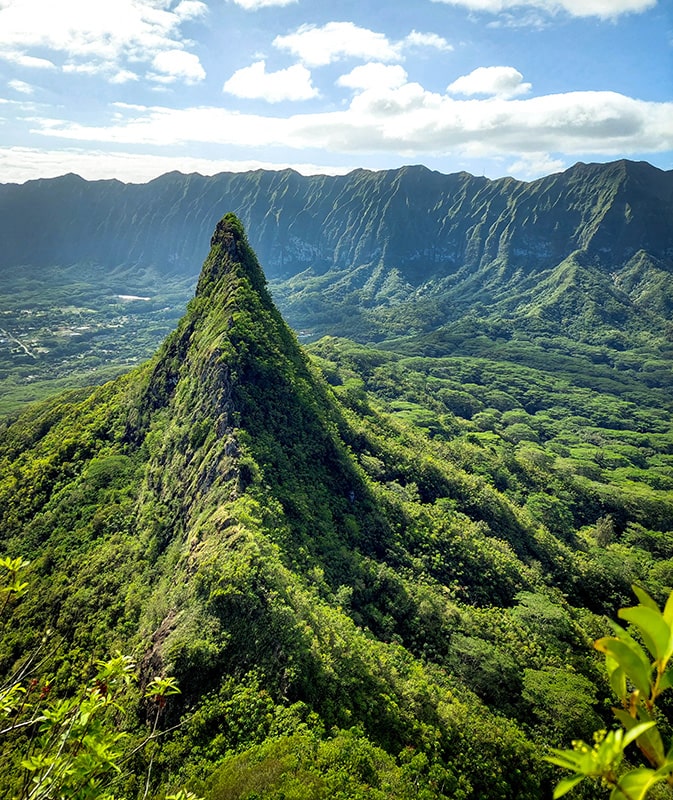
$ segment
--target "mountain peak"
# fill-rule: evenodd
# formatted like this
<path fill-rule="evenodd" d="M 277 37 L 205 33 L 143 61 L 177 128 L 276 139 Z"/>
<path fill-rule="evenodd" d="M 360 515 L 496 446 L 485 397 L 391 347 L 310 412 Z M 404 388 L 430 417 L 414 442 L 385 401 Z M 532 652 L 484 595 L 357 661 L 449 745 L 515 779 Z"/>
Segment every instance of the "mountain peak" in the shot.
<path fill-rule="evenodd" d="M 269 303 L 270 299 L 266 290 L 266 279 L 255 254 L 249 244 L 242 224 L 235 214 L 229 212 L 218 222 L 211 240 L 211 250 L 203 266 L 196 290 L 196 297 L 208 295 L 223 276 L 231 274 L 239 278 L 247 278 L 255 290 L 261 293 Z"/>
<path fill-rule="evenodd" d="M 208 538 L 207 532 L 220 531 L 220 510 L 246 493 L 264 508 L 273 508 L 290 557 L 296 546 L 317 553 L 353 513 L 355 498 L 365 496 L 362 480 L 336 432 L 340 418 L 335 402 L 322 380 L 314 372 L 295 337 L 276 308 L 266 288 L 264 274 L 236 215 L 228 213 L 216 226 L 198 284 L 196 296 L 176 330 L 165 341 L 151 369 L 126 439 L 140 444 L 149 431 L 154 444 L 148 466 L 146 495 L 151 509 L 159 508 L 173 536 L 187 535 Z M 235 520 L 234 510 L 227 510 L 227 519 Z M 373 521 L 367 530 L 377 530 Z"/>
<path fill-rule="evenodd" d="M 160 349 L 146 393 L 146 407 L 149 411 L 167 405 L 180 382 L 196 377 L 196 385 L 203 389 L 207 386 L 206 374 L 220 382 L 222 369 L 228 373 L 229 366 L 223 366 L 222 355 L 226 351 L 231 365 L 236 364 L 240 371 L 247 357 L 264 349 L 293 350 L 297 345 L 278 312 L 266 287 L 266 279 L 255 253 L 249 245 L 244 227 L 234 213 L 227 213 L 217 224 L 211 239 L 211 248 L 200 273 L 194 298 L 176 329 L 164 342 Z"/>

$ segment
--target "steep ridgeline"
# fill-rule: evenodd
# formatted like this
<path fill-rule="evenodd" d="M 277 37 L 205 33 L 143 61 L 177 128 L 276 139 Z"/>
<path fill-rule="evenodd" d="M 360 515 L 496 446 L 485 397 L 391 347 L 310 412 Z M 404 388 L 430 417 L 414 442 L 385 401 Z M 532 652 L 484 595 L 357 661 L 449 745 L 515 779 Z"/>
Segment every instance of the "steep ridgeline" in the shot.
<path fill-rule="evenodd" d="M 464 173 L 444 175 L 419 166 L 379 172 L 357 170 L 345 176 L 303 177 L 293 171 L 222 174 L 211 177 L 170 173 L 141 186 L 114 181 L 87 182 L 74 175 L 0 187 L 0 271 L 12 271 L 21 266 L 62 267 L 81 264 L 80 279 L 95 265 L 136 275 L 195 276 L 205 253 L 203 245 L 223 211 L 232 207 L 251 234 L 251 243 L 263 262 L 281 310 L 294 327 L 377 340 L 412 330 L 430 331 L 446 319 L 456 319 L 476 303 L 499 304 L 511 310 L 520 294 L 533 292 L 540 279 L 547 281 L 548 305 L 559 306 L 553 294 L 578 267 L 620 302 L 630 317 L 641 307 L 663 314 L 673 307 L 670 276 L 673 263 L 673 175 L 646 164 L 622 161 L 609 164 L 578 164 L 564 172 L 527 183 L 509 179 L 489 180 Z"/>
<path fill-rule="evenodd" d="M 175 536 L 176 526 L 189 530 L 195 547 L 201 538 L 200 529 L 225 529 L 237 523 L 235 517 L 211 521 L 222 514 L 219 504 L 239 497 L 249 485 L 264 481 L 274 487 L 275 501 L 263 513 L 273 515 L 272 506 L 283 503 L 274 523 L 278 536 L 291 536 L 292 552 L 314 553 L 327 546 L 321 536 L 319 518 L 325 519 L 328 529 L 344 526 L 343 514 L 351 514 L 349 495 L 363 497 L 362 483 L 334 439 L 334 405 L 312 375 L 308 361 L 270 299 L 262 271 L 237 219 L 229 214 L 218 224 L 192 301 L 177 330 L 166 340 L 130 417 L 123 439 L 138 446 L 149 434 L 157 442 L 148 466 L 146 490 L 153 516 L 159 503 L 170 536 Z M 292 515 L 293 525 L 289 530 L 282 522 L 283 513 Z"/>
<path fill-rule="evenodd" d="M 175 675 L 183 691 L 160 724 L 173 728 L 145 754 L 135 746 L 146 737 L 143 701 L 126 721 L 132 753 L 112 789 L 121 797 L 160 797 L 179 784 L 212 800 L 255 797 L 504 800 L 539 800 L 550 795 L 553 776 L 541 759 L 541 743 L 558 745 L 599 728 L 606 690 L 587 642 L 605 623 L 599 615 L 628 599 L 630 575 L 619 572 L 632 550 L 624 543 L 616 556 L 605 550 L 612 524 L 603 521 L 600 548 L 579 539 L 570 515 L 545 494 L 548 462 L 528 451 L 499 465 L 492 481 L 479 441 L 431 438 L 399 417 L 370 406 L 360 383 L 345 376 L 333 389 L 310 363 L 271 301 L 262 272 L 236 216 L 219 221 L 189 310 L 150 363 L 102 387 L 61 396 L 31 408 L 0 428 L 0 552 L 31 559 L 30 592 L 0 633 L 0 670 L 5 673 L 51 629 L 48 668 L 52 695 L 74 691 L 92 660 L 118 649 L 135 655 L 142 689 L 152 675 Z M 16 795 L 25 740 L 0 738 L 0 789 Z M 668 571 L 648 579 L 653 556 L 638 549 L 638 579 L 660 594 Z M 582 504 L 586 483 L 571 475 L 558 493 Z M 606 513 L 602 498 L 592 495 L 583 523 L 594 523 Z M 635 505 L 623 508 L 621 522 L 646 519 Z M 666 546 L 666 533 L 639 528 L 639 535 Z M 517 484 L 510 493 L 503 467 Z M 523 505 L 530 490 L 537 504 Z"/>

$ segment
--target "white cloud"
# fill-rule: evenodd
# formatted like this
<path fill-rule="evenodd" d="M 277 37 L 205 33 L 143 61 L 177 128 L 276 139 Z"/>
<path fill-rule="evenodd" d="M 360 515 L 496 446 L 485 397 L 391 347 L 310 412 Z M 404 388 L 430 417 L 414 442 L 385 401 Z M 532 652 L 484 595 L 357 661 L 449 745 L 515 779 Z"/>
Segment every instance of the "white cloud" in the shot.
<path fill-rule="evenodd" d="M 410 48 L 431 48 L 443 51 L 449 51 L 453 48 L 446 39 L 434 33 L 424 33 L 413 30 L 404 38 L 398 41 L 391 41 L 385 34 L 358 26 L 351 22 L 330 22 L 321 27 L 304 23 L 294 33 L 274 38 L 273 45 L 278 48 L 289 51 L 307 65 L 315 67 L 327 65 L 343 59 L 353 58 L 368 61 L 387 62 L 403 60 L 403 50 Z"/>
<path fill-rule="evenodd" d="M 318 95 L 317 90 L 312 84 L 310 71 L 302 65 L 296 65 L 274 72 L 267 73 L 265 61 L 260 60 L 247 67 L 238 70 L 224 83 L 223 90 L 238 97 L 253 99 L 262 99 L 271 103 L 275 103 L 288 100 L 295 101 L 310 99 Z"/>
<path fill-rule="evenodd" d="M 495 66 L 491 67 L 479 67 L 467 75 L 459 77 L 446 88 L 450 94 L 460 94 L 468 96 L 479 95 L 484 95 L 508 98 L 527 93 L 531 90 L 531 83 L 524 83 L 522 74 L 513 67 L 503 66 Z"/>
<path fill-rule="evenodd" d="M 658 0 L 558 0 L 558 4 L 571 15 L 580 17 L 595 16 L 602 18 L 612 18 L 629 13 L 641 13 L 655 6 Z"/>
<path fill-rule="evenodd" d="M 233 2 L 246 10 L 255 10 L 262 8 L 276 6 L 286 6 L 298 2 L 298 0 L 233 0 Z"/>
<path fill-rule="evenodd" d="M 605 19 L 615 18 L 625 13 L 640 13 L 656 6 L 657 0 L 433 0 L 433 2 L 440 2 L 450 5 L 459 6 L 474 11 L 486 12 L 496 14 L 512 9 L 534 8 L 543 10 L 553 14 L 559 11 L 564 11 L 575 17 L 587 17 L 594 16 Z"/>
<path fill-rule="evenodd" d="M 559 172 L 565 170 L 569 165 L 562 160 L 553 158 L 547 153 L 531 153 L 511 163 L 506 169 L 509 174 L 515 175 L 521 179 L 532 180 L 539 177 Z"/>
<path fill-rule="evenodd" d="M 47 59 L 29 56 L 16 51 L 8 50 L 3 51 L 0 46 L 0 58 L 18 66 L 39 69 L 56 69 L 56 65 L 51 61 Z"/>
<path fill-rule="evenodd" d="M 112 69 L 112 65 L 109 63 L 98 63 L 94 62 L 84 63 L 74 63 L 67 63 L 62 66 L 62 71 L 67 74 L 100 75 L 105 73 Z"/>
<path fill-rule="evenodd" d="M 441 51 L 451 51 L 455 48 L 444 38 L 434 33 L 424 33 L 414 30 L 404 38 L 403 43 L 404 47 L 429 47 L 437 49 Z"/>
<path fill-rule="evenodd" d="M 19 80 L 10 80 L 8 83 L 9 87 L 20 93 L 30 95 L 34 93 L 34 87 L 26 82 Z"/>
<path fill-rule="evenodd" d="M 0 148 L 0 174 L 4 183 L 14 182 L 19 183 L 33 179 L 56 177 L 71 172 L 91 180 L 115 178 L 125 182 L 145 182 L 165 173 L 176 170 L 186 173 L 197 172 L 204 175 L 212 175 L 222 171 L 239 172 L 258 169 L 279 170 L 290 167 L 305 175 L 320 174 L 345 174 L 355 166 L 341 167 L 306 163 L 194 158 L 181 156 L 165 156 L 124 152 L 88 151 L 75 148 L 63 150 L 47 150 L 35 148 L 12 147 Z"/>
<path fill-rule="evenodd" d="M 156 54 L 152 62 L 155 72 L 149 75 L 159 83 L 171 83 L 180 80 L 189 85 L 194 84 L 204 79 L 206 74 L 197 56 L 182 50 L 175 49 L 162 51 Z"/>
<path fill-rule="evenodd" d="M 206 3 L 199 0 L 182 0 L 175 8 L 173 12 L 177 17 L 183 20 L 190 20 L 205 15 L 208 10 Z"/>
<path fill-rule="evenodd" d="M 350 88 L 363 90 L 368 89 L 396 89 L 407 82 L 407 72 L 399 65 L 391 65 L 373 62 L 363 65 L 357 66 L 349 73 L 340 77 L 337 81 L 338 85 Z"/>
<path fill-rule="evenodd" d="M 139 80 L 139 76 L 134 72 L 124 69 L 117 72 L 110 77 L 109 82 L 115 84 L 122 84 L 130 82 Z"/>
<path fill-rule="evenodd" d="M 310 66 L 323 66 L 344 58 L 355 58 L 385 62 L 400 60 L 399 47 L 389 41 L 384 34 L 360 27 L 351 22 L 330 22 L 322 27 L 306 24 L 302 25 L 295 33 L 276 37 L 273 42 L 275 47 L 288 51 Z"/>
<path fill-rule="evenodd" d="M 612 155 L 661 152 L 673 148 L 672 103 L 645 102 L 610 92 L 577 92 L 524 99 L 493 98 L 461 100 L 424 90 L 418 83 L 406 83 L 397 87 L 367 88 L 356 94 L 347 110 L 305 114 L 287 117 L 244 114 L 222 108 L 202 107 L 175 109 L 160 106 L 137 107 L 114 106 L 121 116 L 102 126 L 87 126 L 64 120 L 35 120 L 32 132 L 65 140 L 163 146 L 190 143 L 208 143 L 222 146 L 259 147 L 321 148 L 334 153 L 394 153 L 409 157 L 465 153 L 476 156 L 521 158 L 530 153 L 550 153 Z"/>
<path fill-rule="evenodd" d="M 92 74 L 103 74 L 112 80 L 131 64 L 151 63 L 162 53 L 184 51 L 188 59 L 182 59 L 182 68 L 174 69 L 175 59 L 169 62 L 169 71 L 158 70 L 153 74 L 160 80 L 185 78 L 189 83 L 195 81 L 199 72 L 195 65 L 196 56 L 185 51 L 188 43 L 183 40 L 180 30 L 181 23 L 206 14 L 207 6 L 200 0 L 183 0 L 175 5 L 175 0 L 115 0 L 113 5 L 106 0 L 6 0 L 0 7 L 0 57 L 23 66 L 48 67 L 61 60 L 65 71 Z M 36 51 L 53 53 L 54 61 L 32 55 Z"/>

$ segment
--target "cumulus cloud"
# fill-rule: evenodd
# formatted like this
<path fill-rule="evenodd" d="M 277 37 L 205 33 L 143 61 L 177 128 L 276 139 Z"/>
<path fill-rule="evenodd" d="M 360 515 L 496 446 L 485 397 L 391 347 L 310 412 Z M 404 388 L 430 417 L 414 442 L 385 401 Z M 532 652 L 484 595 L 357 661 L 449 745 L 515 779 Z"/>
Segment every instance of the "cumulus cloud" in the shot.
<path fill-rule="evenodd" d="M 156 54 L 152 62 L 154 72 L 149 75 L 158 82 L 166 84 L 181 81 L 189 85 L 197 83 L 205 78 L 205 72 L 197 56 L 182 50 L 163 50 Z"/>
<path fill-rule="evenodd" d="M 673 134 L 670 123 L 673 113 L 673 103 L 639 101 L 614 92 L 576 92 L 523 99 L 488 98 L 462 100 L 428 91 L 415 82 L 395 86 L 389 84 L 357 91 L 348 108 L 338 111 L 294 115 L 289 117 L 244 114 L 223 108 L 199 107 L 185 109 L 114 106 L 121 116 L 102 126 L 88 126 L 65 120 L 36 120 L 32 132 L 65 140 L 162 145 L 201 143 L 255 147 L 321 148 L 334 153 L 393 153 L 416 157 L 461 153 L 477 156 L 520 158 L 532 153 L 591 153 L 605 156 L 664 151 L 673 147 Z M 365 83 L 362 72 L 353 82 Z"/>
<path fill-rule="evenodd" d="M 344 58 L 353 57 L 368 60 L 374 59 L 385 62 L 399 60 L 399 49 L 384 34 L 360 27 L 351 22 L 330 22 L 321 27 L 304 23 L 295 33 L 276 37 L 273 43 L 275 47 L 288 51 L 310 66 L 323 66 Z"/>
<path fill-rule="evenodd" d="M 136 73 L 125 69 L 120 70 L 109 78 L 110 83 L 115 84 L 124 84 L 133 81 L 138 81 L 139 77 Z"/>
<path fill-rule="evenodd" d="M 424 33 L 413 30 L 403 39 L 396 41 L 390 40 L 385 34 L 358 26 L 351 22 L 336 22 L 332 21 L 321 27 L 309 24 L 302 25 L 294 33 L 274 38 L 273 45 L 279 49 L 289 51 L 307 65 L 315 67 L 327 65 L 343 59 L 353 58 L 368 61 L 387 62 L 403 60 L 403 50 L 410 48 L 430 48 L 446 51 L 454 49 L 445 38 L 433 33 Z"/>
<path fill-rule="evenodd" d="M 182 0 L 175 8 L 173 12 L 180 20 L 190 20 L 204 15 L 207 11 L 207 7 L 206 3 L 199 0 Z"/>
<path fill-rule="evenodd" d="M 424 33 L 414 30 L 403 39 L 403 47 L 420 48 L 428 47 L 443 51 L 451 51 L 455 48 L 444 38 L 434 33 Z"/>
<path fill-rule="evenodd" d="M 194 66 L 198 56 L 186 52 L 187 44 L 181 35 L 180 25 L 207 13 L 207 5 L 200 0 L 183 0 L 176 4 L 170 0 L 115 0 L 114 4 L 104 0 L 6 0 L 0 7 L 0 57 L 23 66 L 52 67 L 61 60 L 64 71 L 88 74 L 101 74 L 113 79 L 131 64 L 152 63 L 160 54 L 183 51 L 188 58 L 167 57 L 159 60 L 170 68 L 164 73 L 154 64 L 153 78 L 165 81 L 182 79 L 193 83 L 200 71 Z M 42 58 L 44 51 L 50 52 L 50 59 Z M 176 70 L 175 64 L 179 61 L 183 65 Z M 38 57 L 33 54 L 36 49 L 42 54 Z"/>
<path fill-rule="evenodd" d="M 405 84 L 407 80 L 407 72 L 399 65 L 391 65 L 373 62 L 356 67 L 349 73 L 338 78 L 337 84 L 344 87 L 363 90 L 374 89 L 395 89 Z"/>
<path fill-rule="evenodd" d="M 509 98 L 528 93 L 531 88 L 531 83 L 524 83 L 522 74 L 513 67 L 503 66 L 495 66 L 491 67 L 479 67 L 467 75 L 459 77 L 446 88 L 450 94 L 459 94 L 468 96 L 479 95 L 484 95 L 505 98 Z"/>
<path fill-rule="evenodd" d="M 312 84 L 310 71 L 303 65 L 296 65 L 274 72 L 266 73 L 266 64 L 263 59 L 249 66 L 238 70 L 224 83 L 223 90 L 238 97 L 254 99 L 262 99 L 272 103 L 282 102 L 288 100 L 293 101 L 306 100 L 317 96 L 317 90 Z"/>
<path fill-rule="evenodd" d="M 512 9 L 536 8 L 553 14 L 562 10 L 575 17 L 589 17 L 593 16 L 605 19 L 615 18 L 623 14 L 643 12 L 656 5 L 657 0 L 433 0 L 433 1 L 461 7 L 474 11 L 496 14 Z"/>

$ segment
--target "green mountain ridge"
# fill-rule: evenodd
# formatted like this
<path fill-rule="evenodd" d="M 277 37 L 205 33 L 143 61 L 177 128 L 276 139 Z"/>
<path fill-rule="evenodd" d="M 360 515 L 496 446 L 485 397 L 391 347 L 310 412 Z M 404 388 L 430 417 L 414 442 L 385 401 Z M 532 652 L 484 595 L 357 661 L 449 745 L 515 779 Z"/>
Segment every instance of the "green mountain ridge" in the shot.
<path fill-rule="evenodd" d="M 176 323 L 193 290 L 210 233 L 223 212 L 232 208 L 250 232 L 251 243 L 265 267 L 272 295 L 287 322 L 308 341 L 327 334 L 370 343 L 410 336 L 436 337 L 441 326 L 459 326 L 471 316 L 506 320 L 511 328 L 525 323 L 533 334 L 543 327 L 548 337 L 568 334 L 592 346 L 599 328 L 612 343 L 644 326 L 663 344 L 670 338 L 670 310 L 673 305 L 673 175 L 643 163 L 622 161 L 609 164 L 578 164 L 564 172 L 527 183 L 505 178 L 494 181 L 461 173 L 446 176 L 419 166 L 376 172 L 357 170 L 345 176 L 302 176 L 290 171 L 223 174 L 210 177 L 172 173 L 140 186 L 112 181 L 85 181 L 75 175 L 0 187 L 0 273 L 6 288 L 0 303 L 0 382 L 9 409 L 48 390 L 104 380 L 150 356 Z"/>
<path fill-rule="evenodd" d="M 31 559 L 33 588 L 0 635 L 0 669 L 6 672 L 52 628 L 53 692 L 74 692 L 91 660 L 120 648 L 136 655 L 142 687 L 155 674 L 175 675 L 184 693 L 165 719 L 170 730 L 153 751 L 151 797 L 183 784 L 207 798 L 541 798 L 549 796 L 555 772 L 540 760 L 545 747 L 589 735 L 609 716 L 609 691 L 589 645 L 638 581 L 660 599 L 673 586 L 673 436 L 663 400 L 634 373 L 632 390 L 642 401 L 622 400 L 613 386 L 591 389 L 549 372 L 470 355 L 431 357 L 366 347 L 328 337 L 304 352 L 272 303 L 262 271 L 237 218 L 228 214 L 216 227 L 196 291 L 185 315 L 151 361 L 110 384 L 49 399 L 0 424 L 0 550 Z M 19 734 L 0 750 L 0 787 L 15 792 L 25 740 Z M 142 796 L 149 756 L 136 754 L 112 788 L 122 797 Z M 141 739 L 146 711 L 137 697 L 137 715 L 125 723 Z M 571 348 L 566 376 L 577 363 Z"/>
<path fill-rule="evenodd" d="M 670 264 L 673 248 L 669 224 L 673 191 L 672 176 L 647 164 L 622 161 L 609 164 L 578 164 L 564 172 L 526 183 L 509 178 L 490 180 L 461 173 L 446 176 L 419 166 L 376 172 L 357 170 L 345 176 L 301 176 L 290 170 L 276 172 L 224 173 L 211 177 L 170 173 L 145 184 L 122 184 L 117 181 L 88 182 L 76 176 L 0 185 L 2 266 L 65 266 L 97 262 L 109 269 L 131 265 L 168 275 L 177 272 L 196 274 L 205 255 L 203 244 L 224 208 L 236 208 L 271 279 L 284 279 L 310 268 L 320 272 L 381 263 L 387 268 L 397 267 L 414 286 L 436 273 L 449 274 L 461 269 L 473 270 L 495 262 L 521 258 L 540 269 L 554 265 L 578 248 L 609 261 L 626 261 L 641 248 Z"/>

